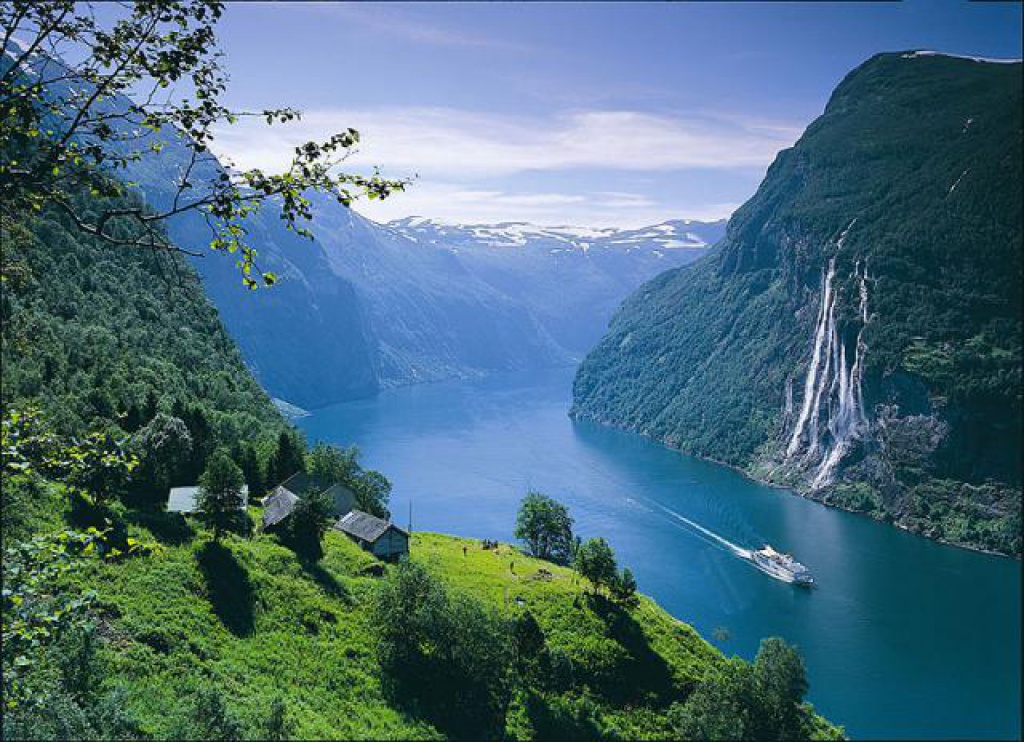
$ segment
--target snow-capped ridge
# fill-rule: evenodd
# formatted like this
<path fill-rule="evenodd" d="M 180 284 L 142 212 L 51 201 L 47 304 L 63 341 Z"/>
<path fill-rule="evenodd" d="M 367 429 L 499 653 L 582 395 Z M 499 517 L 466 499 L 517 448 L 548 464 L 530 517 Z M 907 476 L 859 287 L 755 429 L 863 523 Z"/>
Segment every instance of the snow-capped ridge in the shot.
<path fill-rule="evenodd" d="M 436 219 L 414 216 L 387 222 L 383 227 L 413 242 L 467 249 L 505 248 L 544 249 L 551 251 L 579 250 L 585 253 L 593 249 L 616 249 L 628 251 L 636 249 L 699 250 L 708 247 L 719 238 L 724 230 L 725 220 L 713 222 L 699 222 L 691 220 L 671 220 L 647 227 L 632 229 L 609 227 L 584 227 L 572 225 L 542 226 L 527 222 L 513 221 L 490 224 L 455 224 Z"/>

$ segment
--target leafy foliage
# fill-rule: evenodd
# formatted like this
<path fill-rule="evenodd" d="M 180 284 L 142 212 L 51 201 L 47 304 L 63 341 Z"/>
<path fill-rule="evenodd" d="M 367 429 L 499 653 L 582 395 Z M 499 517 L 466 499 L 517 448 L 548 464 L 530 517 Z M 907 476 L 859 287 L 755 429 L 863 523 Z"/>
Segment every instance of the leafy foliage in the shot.
<path fill-rule="evenodd" d="M 620 604 L 626 606 L 635 606 L 638 600 L 637 593 L 637 583 L 631 570 L 627 567 L 618 573 L 610 586 L 610 591 L 614 600 Z"/>
<path fill-rule="evenodd" d="M 258 270 L 255 249 L 248 239 L 245 219 L 267 203 L 272 203 L 289 229 L 307 238 L 312 236 L 305 224 L 313 218 L 305 192 L 320 190 L 346 206 L 356 197 L 383 198 L 406 183 L 338 172 L 336 167 L 360 138 L 353 128 L 334 134 L 323 142 L 308 142 L 296 147 L 288 167 L 280 174 L 254 169 L 230 173 L 219 166 L 209 148 L 214 127 L 233 124 L 241 117 L 261 117 L 268 125 L 299 119 L 299 112 L 287 108 L 254 112 L 232 110 L 220 102 L 228 84 L 214 30 L 224 8 L 219 0 L 144 0 L 97 14 L 91 4 L 64 0 L 7 2 L 0 6 L 0 25 L 4 30 L 0 69 L 0 211 L 5 225 L 52 204 L 62 209 L 79 230 L 113 246 L 167 252 L 184 251 L 167 239 L 160 225 L 169 217 L 188 212 L 201 213 L 209 226 L 209 248 L 237 254 L 245 286 L 273 285 L 276 275 Z M 172 205 L 158 213 L 132 203 L 102 209 L 82 208 L 67 197 L 84 191 L 98 197 L 123 197 L 126 185 L 107 176 L 148 158 L 158 157 L 168 140 L 185 141 L 191 158 L 178 180 Z M 79 58 L 82 48 L 89 51 L 83 60 L 65 65 L 64 58 Z"/>
<path fill-rule="evenodd" d="M 690 740 L 806 740 L 820 738 L 820 732 L 803 701 L 807 688 L 806 675 L 802 660 L 794 649 L 778 638 L 770 638 L 763 641 L 753 666 L 734 659 L 725 663 L 716 674 L 704 681 L 684 703 L 673 706 L 671 719 L 678 737 Z"/>
<path fill-rule="evenodd" d="M 373 620 L 380 635 L 378 650 L 387 688 L 396 703 L 415 708 L 454 739 L 499 739 L 504 736 L 506 711 L 511 699 L 511 657 L 508 626 L 493 613 L 465 596 L 449 593 L 441 582 L 418 564 L 404 560 L 380 587 Z"/>
<path fill-rule="evenodd" d="M 283 429 L 278 436 L 277 447 L 268 463 L 267 477 L 269 486 L 276 486 L 295 474 L 305 470 L 304 451 L 305 445 L 297 432 Z"/>
<path fill-rule="evenodd" d="M 245 500 L 243 496 L 244 476 L 239 468 L 224 450 L 217 450 L 210 459 L 206 469 L 200 479 L 197 503 L 200 518 L 212 528 L 214 540 L 218 541 L 224 531 L 234 526 L 241 520 L 248 522 L 244 512 Z"/>
<path fill-rule="evenodd" d="M 133 442 L 140 455 L 141 477 L 152 484 L 154 488 L 162 491 L 176 484 L 177 477 L 184 461 L 188 460 L 193 451 L 192 437 L 185 423 L 179 418 L 163 413 L 157 413 L 151 420 L 133 435 Z"/>
<path fill-rule="evenodd" d="M 359 449 L 354 445 L 344 449 L 321 442 L 316 445 L 306 456 L 305 469 L 309 474 L 328 484 L 341 484 L 353 491 L 359 510 L 383 517 L 387 516 L 387 506 L 392 486 L 389 480 L 381 473 L 375 470 L 364 469 L 359 462 Z"/>
<path fill-rule="evenodd" d="M 617 567 L 613 550 L 604 538 L 590 538 L 580 544 L 576 549 L 573 562 L 574 569 L 583 577 L 592 583 L 595 589 L 599 591 L 603 587 L 609 587 L 615 582 L 617 574 Z"/>
<path fill-rule="evenodd" d="M 203 684 L 193 693 L 188 706 L 183 712 L 174 736 L 179 739 L 214 740 L 220 742 L 231 742 L 245 738 L 245 730 L 241 722 L 229 709 L 225 701 L 223 691 L 209 684 Z"/>
<path fill-rule="evenodd" d="M 89 495 L 97 506 L 105 504 L 116 491 L 123 486 L 138 462 L 126 449 L 126 439 L 116 437 L 108 432 L 92 430 L 80 438 L 62 439 L 49 429 L 38 409 L 30 407 L 10 409 L 3 418 L 2 449 L 4 474 L 38 474 L 65 481 L 72 492 Z"/>
<path fill-rule="evenodd" d="M 286 521 L 286 538 L 301 554 L 318 561 L 322 556 L 322 540 L 336 519 L 333 500 L 327 493 L 314 491 L 303 495 Z"/>
<path fill-rule="evenodd" d="M 564 564 L 571 558 L 574 545 L 572 529 L 573 522 L 566 507 L 555 500 L 540 493 L 531 491 L 526 496 L 520 505 L 514 533 L 515 537 L 525 542 L 532 556 Z"/>
<path fill-rule="evenodd" d="M 98 556 L 109 561 L 157 553 L 153 547 L 130 537 L 125 544 L 115 544 L 109 532 L 91 528 L 83 532 L 65 530 L 17 543 L 4 551 L 2 605 L 3 616 L 2 653 L 5 738 L 31 738 L 104 737 L 118 740 L 134 730 L 134 722 L 118 709 L 117 698 L 104 695 L 99 684 L 103 670 L 96 661 L 91 611 L 97 596 L 93 589 L 72 593 L 59 590 L 60 582 L 82 566 L 88 558 Z"/>

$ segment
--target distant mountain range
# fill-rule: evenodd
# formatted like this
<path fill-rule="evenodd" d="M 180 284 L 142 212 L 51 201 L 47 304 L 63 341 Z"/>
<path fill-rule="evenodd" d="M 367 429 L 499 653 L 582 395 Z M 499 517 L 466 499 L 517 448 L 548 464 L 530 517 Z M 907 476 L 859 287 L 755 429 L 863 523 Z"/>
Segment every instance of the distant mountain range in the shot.
<path fill-rule="evenodd" d="M 725 220 L 707 223 L 676 220 L 641 229 L 548 228 L 522 223 L 458 226 L 416 217 L 379 225 L 321 195 L 311 194 L 316 239 L 313 243 L 287 230 L 272 206 L 251 218 L 246 226 L 261 268 L 276 273 L 279 281 L 271 290 L 245 291 L 233 258 L 203 251 L 211 235 L 202 213 L 187 212 L 167 222 L 168 233 L 176 243 L 204 254 L 194 262 L 206 290 L 257 379 L 273 398 L 309 409 L 370 394 L 390 386 L 575 363 L 600 339 L 615 308 L 634 288 L 661 272 L 693 261 L 724 234 Z M 165 210 L 175 197 L 175 185 L 186 172 L 197 190 L 224 171 L 216 160 L 190 165 L 189 151 L 172 129 L 151 135 L 163 144 L 159 155 L 132 162 L 123 175 L 136 184 L 146 202 Z M 119 126 L 131 129 L 130 100 L 115 97 L 101 105 L 126 112 Z M 32 64 L 62 63 L 42 57 Z"/>
<path fill-rule="evenodd" d="M 458 225 L 422 217 L 410 217 L 389 222 L 385 226 L 405 237 L 421 243 L 456 248 L 476 249 L 483 247 L 521 247 L 529 249 L 566 250 L 603 250 L 607 249 L 642 250 L 702 249 L 708 247 L 723 235 L 726 221 L 702 222 L 687 220 L 673 220 L 638 229 L 568 227 L 543 227 L 523 222 L 507 222 L 496 224 Z"/>
<path fill-rule="evenodd" d="M 370 394 L 387 387 L 496 373 L 576 363 L 602 335 L 614 310 L 630 291 L 662 271 L 692 262 L 724 234 L 725 222 L 673 221 L 643 229 L 625 230 L 539 227 L 520 223 L 458 226 L 413 217 L 381 226 L 327 198 L 313 195 L 315 242 L 306 241 L 285 230 L 271 212 L 253 219 L 250 229 L 262 268 L 275 271 L 280 281 L 271 290 L 245 291 L 232 261 L 214 255 L 195 261 L 206 289 L 256 377 L 272 396 L 308 409 Z M 159 168 L 132 173 L 149 199 L 155 203 L 167 198 L 174 147 L 166 148 Z M 208 237 L 204 225 L 194 215 L 171 222 L 170 233 L 179 244 L 198 245 Z"/>
<path fill-rule="evenodd" d="M 207 259 L 200 267 L 209 290 L 255 372 L 271 394 L 308 408 L 398 385 L 573 363 L 579 360 L 603 333 L 614 310 L 629 291 L 663 270 L 689 263 L 724 234 L 725 223 L 669 222 L 640 230 L 549 228 L 520 223 L 489 225 L 451 225 L 416 217 L 380 225 L 325 200 L 316 198 L 315 243 L 283 244 L 276 238 L 260 242 L 261 259 L 278 273 L 281 283 L 257 298 L 236 288 L 237 278 Z M 335 378 L 311 381 L 305 371 L 342 350 L 348 355 L 330 369 Z M 302 350 L 281 354 L 281 337 L 301 338 Z M 323 301 L 347 295 L 351 304 L 322 311 Z M 344 334 L 322 331 L 339 320 L 346 329 Z"/>
<path fill-rule="evenodd" d="M 1013 554 L 1021 552 L 1022 337 L 1022 63 L 1001 63 L 922 52 L 877 55 L 849 74 L 794 147 L 780 152 L 755 195 L 731 217 L 725 238 L 695 265 L 664 273 L 635 292 L 616 315 L 609 332 L 581 366 L 575 382 L 573 415 L 639 431 L 687 451 L 732 464 L 763 480 L 794 486 L 813 497 L 951 542 Z"/>

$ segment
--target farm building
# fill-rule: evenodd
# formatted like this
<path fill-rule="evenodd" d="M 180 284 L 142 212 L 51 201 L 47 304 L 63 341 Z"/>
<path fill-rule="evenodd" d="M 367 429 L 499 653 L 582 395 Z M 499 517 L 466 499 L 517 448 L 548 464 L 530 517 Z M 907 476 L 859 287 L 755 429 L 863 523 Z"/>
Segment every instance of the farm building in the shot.
<path fill-rule="evenodd" d="M 170 489 L 166 508 L 168 512 L 176 512 L 184 514 L 190 514 L 198 511 L 198 495 L 200 487 L 196 485 L 176 487 Z M 241 490 L 242 504 L 240 509 L 244 510 L 248 504 L 248 487 L 244 485 Z"/>
<path fill-rule="evenodd" d="M 348 488 L 341 484 L 327 485 L 321 480 L 301 472 L 294 475 L 278 486 L 263 501 L 264 511 L 262 525 L 262 531 L 275 530 L 290 515 L 301 497 L 312 492 L 326 492 L 334 503 L 334 516 L 341 517 L 352 511 L 356 504 L 355 494 Z"/>
<path fill-rule="evenodd" d="M 321 479 L 305 472 L 299 472 L 289 477 L 279 485 L 296 495 L 302 496 L 312 491 L 318 492 L 322 492 L 330 486 L 330 482 Z"/>
<path fill-rule="evenodd" d="M 382 559 L 393 560 L 409 553 L 409 534 L 403 529 L 389 522 L 358 510 L 353 510 L 337 521 L 334 527 L 349 536 L 364 549 Z"/>
<path fill-rule="evenodd" d="M 355 494 L 347 487 L 341 484 L 334 484 L 325 491 L 331 498 L 333 502 L 336 516 L 342 517 L 356 508 L 357 503 Z"/>
<path fill-rule="evenodd" d="M 298 501 L 300 497 L 279 485 L 271 494 L 263 499 L 262 504 L 264 509 L 262 523 L 262 530 L 266 532 L 276 528 L 290 515 Z"/>

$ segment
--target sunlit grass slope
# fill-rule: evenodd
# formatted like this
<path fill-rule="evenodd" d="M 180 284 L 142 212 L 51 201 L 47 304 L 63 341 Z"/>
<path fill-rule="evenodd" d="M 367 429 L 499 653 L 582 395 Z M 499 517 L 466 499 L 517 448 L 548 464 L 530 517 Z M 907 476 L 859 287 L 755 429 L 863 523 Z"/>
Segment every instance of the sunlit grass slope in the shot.
<path fill-rule="evenodd" d="M 104 683 L 126 688 L 128 706 L 154 738 L 174 736 L 183 701 L 200 682 L 220 688 L 230 709 L 257 737 L 275 697 L 284 699 L 296 738 L 426 739 L 444 736 L 428 724 L 390 705 L 383 693 L 371 616 L 375 587 L 382 578 L 379 563 L 339 533 L 328 533 L 323 561 L 311 566 L 270 536 L 226 537 L 221 545 L 211 543 L 209 534 L 163 514 L 134 520 L 133 535 L 162 544 L 158 553 L 116 564 L 91 561 L 75 575 L 73 589 L 98 591 L 100 610 L 101 651 L 109 670 Z M 420 532 L 413 537 L 412 555 L 453 588 L 473 595 L 509 617 L 528 609 L 542 627 L 550 648 L 563 652 L 572 662 L 573 690 L 547 702 L 560 713 L 595 719 L 601 731 L 631 738 L 668 736 L 667 708 L 725 658 L 687 625 L 671 617 L 646 596 L 630 611 L 588 596 L 584 584 L 571 570 L 527 557 L 506 544 L 485 551 L 479 541 Z M 518 696 L 508 714 L 508 736 L 527 739 L 536 733 Z"/>

